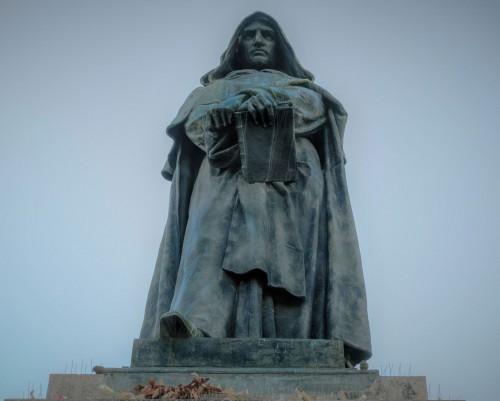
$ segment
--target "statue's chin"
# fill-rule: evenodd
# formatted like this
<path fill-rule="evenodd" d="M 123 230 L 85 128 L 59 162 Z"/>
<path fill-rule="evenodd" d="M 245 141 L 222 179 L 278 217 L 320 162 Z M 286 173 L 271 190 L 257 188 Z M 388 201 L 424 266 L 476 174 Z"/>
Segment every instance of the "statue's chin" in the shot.
<path fill-rule="evenodd" d="M 261 58 L 260 57 L 248 61 L 243 67 L 243 69 L 257 69 L 255 70 L 271 69 L 273 68 L 272 63 L 270 63 L 266 56 Z"/>

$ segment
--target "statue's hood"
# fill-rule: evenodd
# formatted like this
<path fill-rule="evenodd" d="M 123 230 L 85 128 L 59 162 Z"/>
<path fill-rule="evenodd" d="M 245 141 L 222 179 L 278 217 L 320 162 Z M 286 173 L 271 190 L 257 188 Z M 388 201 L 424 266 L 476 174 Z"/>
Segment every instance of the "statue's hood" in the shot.
<path fill-rule="evenodd" d="M 239 42 L 239 38 L 245 28 L 254 21 L 260 21 L 265 23 L 274 29 L 276 34 L 277 47 L 281 53 L 279 59 L 281 60 L 281 64 L 278 69 L 290 76 L 303 79 L 307 79 L 313 82 L 314 78 L 312 73 L 303 68 L 295 55 L 294 51 L 283 31 L 275 19 L 263 12 L 258 11 L 248 16 L 239 24 L 230 40 L 227 48 L 220 57 L 220 65 L 203 76 L 200 80 L 203 86 L 223 78 L 228 74 L 237 68 L 234 68 Z"/>

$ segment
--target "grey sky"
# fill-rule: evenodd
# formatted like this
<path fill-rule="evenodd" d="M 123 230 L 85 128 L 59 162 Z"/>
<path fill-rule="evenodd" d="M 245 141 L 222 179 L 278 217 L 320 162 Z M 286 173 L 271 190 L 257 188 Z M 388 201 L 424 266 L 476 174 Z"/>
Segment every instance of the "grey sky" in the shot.
<path fill-rule="evenodd" d="M 0 267 L 1 271 L 0 398 L 27 396 L 29 383 L 35 383 L 35 395 L 42 383 L 44 396 L 49 373 L 89 371 L 91 363 L 112 366 L 129 365 L 132 340 L 138 336 L 151 275 L 166 218 L 169 185 L 159 174 L 171 143 L 163 132 L 186 97 L 199 83 L 200 76 L 215 66 L 239 20 L 255 10 L 267 11 L 280 22 L 304 67 L 315 73 L 317 83 L 339 98 L 349 113 L 345 144 L 350 195 L 357 225 L 367 287 L 374 355 L 369 365 L 388 374 L 426 375 L 433 398 L 440 387 L 441 396 L 488 401 L 500 400 L 495 365 L 500 358 L 499 268 L 500 186 L 500 54 L 498 50 L 500 3 L 492 1 L 351 2 L 219 1 L 78 1 L 0 1 Z"/>

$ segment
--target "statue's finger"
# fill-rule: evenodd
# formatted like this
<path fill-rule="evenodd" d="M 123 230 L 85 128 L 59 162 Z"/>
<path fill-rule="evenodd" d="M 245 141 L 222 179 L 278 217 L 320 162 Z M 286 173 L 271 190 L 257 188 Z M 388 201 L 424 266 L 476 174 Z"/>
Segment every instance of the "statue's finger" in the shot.
<path fill-rule="evenodd" d="M 251 102 L 248 102 L 246 108 L 248 112 L 249 112 L 253 119 L 255 124 L 257 125 L 259 124 L 257 118 L 257 113 L 255 108 Z"/>
<path fill-rule="evenodd" d="M 263 97 L 260 99 L 265 108 L 265 109 L 267 120 L 268 125 L 272 126 L 274 122 L 274 110 L 275 104 L 265 97 Z"/>
<path fill-rule="evenodd" d="M 208 112 L 207 115 L 207 120 L 208 126 L 212 129 L 216 128 L 215 127 L 215 122 L 213 118 L 213 116 L 211 112 Z"/>
<path fill-rule="evenodd" d="M 221 128 L 221 124 L 219 115 L 215 109 L 212 113 L 212 116 L 215 129 L 219 129 Z"/>
<path fill-rule="evenodd" d="M 225 115 L 225 117 L 226 127 L 230 125 L 232 121 L 233 110 L 226 110 Z"/>
<path fill-rule="evenodd" d="M 267 120 L 266 116 L 267 110 L 266 112 L 266 107 L 258 96 L 256 96 L 252 98 L 252 104 L 255 108 L 258 115 L 257 118 L 258 122 L 255 123 L 262 125 L 264 127 L 268 126 L 267 125 Z"/>
<path fill-rule="evenodd" d="M 226 127 L 228 125 L 226 119 L 226 110 L 222 109 L 219 112 L 221 128 Z"/>

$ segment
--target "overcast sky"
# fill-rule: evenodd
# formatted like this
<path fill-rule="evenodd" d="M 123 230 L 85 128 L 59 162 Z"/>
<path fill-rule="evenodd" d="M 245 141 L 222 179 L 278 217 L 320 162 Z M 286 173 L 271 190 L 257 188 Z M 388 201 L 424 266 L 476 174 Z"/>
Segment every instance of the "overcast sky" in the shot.
<path fill-rule="evenodd" d="M 159 175 L 171 144 L 164 131 L 189 93 L 199 85 L 199 78 L 216 65 L 239 21 L 255 10 L 267 11 L 280 22 L 304 67 L 315 73 L 317 83 L 339 98 L 349 113 L 345 142 L 348 181 L 364 266 L 374 353 L 369 365 L 387 375 L 426 375 L 431 397 L 492 401 L 500 399 L 498 364 L 500 357 L 500 232 L 500 51 L 500 2 L 490 1 L 326 1 L 322 2 L 248 1 L 0 1 L 0 265 L 1 271 L 0 398 L 28 396 L 28 385 L 45 396 L 49 373 L 89 372 L 92 364 L 114 367 L 129 366 L 133 339 L 139 335 L 147 293 L 167 213 L 169 183 Z"/>

